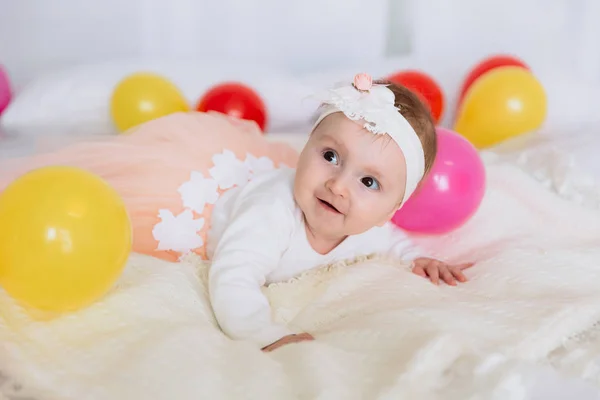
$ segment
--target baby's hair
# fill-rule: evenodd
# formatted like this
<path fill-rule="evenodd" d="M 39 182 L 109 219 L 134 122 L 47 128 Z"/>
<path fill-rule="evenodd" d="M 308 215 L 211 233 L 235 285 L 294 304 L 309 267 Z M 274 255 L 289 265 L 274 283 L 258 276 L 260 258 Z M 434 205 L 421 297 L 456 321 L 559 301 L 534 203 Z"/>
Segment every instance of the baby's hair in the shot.
<path fill-rule="evenodd" d="M 372 83 L 379 84 L 385 84 L 394 93 L 395 99 L 395 105 L 403 116 L 410 124 L 415 131 L 419 138 L 423 147 L 425 162 L 425 176 L 431 170 L 437 153 L 437 137 L 435 128 L 435 124 L 428 106 L 420 100 L 418 96 L 404 86 L 398 85 L 388 81 L 382 80 Z"/>

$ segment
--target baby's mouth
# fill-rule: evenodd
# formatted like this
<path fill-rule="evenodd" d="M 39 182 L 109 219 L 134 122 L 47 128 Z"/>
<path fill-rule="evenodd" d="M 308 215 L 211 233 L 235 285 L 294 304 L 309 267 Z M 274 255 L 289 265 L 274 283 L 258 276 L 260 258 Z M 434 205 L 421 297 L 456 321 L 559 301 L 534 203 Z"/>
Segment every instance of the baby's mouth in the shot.
<path fill-rule="evenodd" d="M 341 214 L 341 212 L 331 204 L 328 202 L 324 200 L 318 198 L 318 201 L 326 208 L 327 208 L 333 212 L 340 214 Z"/>

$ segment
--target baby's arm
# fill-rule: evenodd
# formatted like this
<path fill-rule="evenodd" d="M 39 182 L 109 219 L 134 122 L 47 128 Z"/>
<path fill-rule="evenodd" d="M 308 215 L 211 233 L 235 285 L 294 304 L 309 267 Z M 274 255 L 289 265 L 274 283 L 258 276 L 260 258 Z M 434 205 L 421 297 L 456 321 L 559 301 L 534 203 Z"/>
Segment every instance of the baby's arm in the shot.
<path fill-rule="evenodd" d="M 412 272 L 425 278 L 429 278 L 431 282 L 438 285 L 441 279 L 449 285 L 456 286 L 457 282 L 466 282 L 467 278 L 462 271 L 474 265 L 474 263 L 467 263 L 455 265 L 450 265 L 446 263 L 426 256 L 422 249 L 420 249 L 406 233 L 399 229 L 390 226 L 389 237 L 390 243 L 389 247 L 391 255 L 411 264 L 411 268 Z"/>
<path fill-rule="evenodd" d="M 268 300 L 261 290 L 266 280 L 266 276 L 276 268 L 289 239 L 292 226 L 291 212 L 281 202 L 276 200 L 268 204 L 264 202 L 253 202 L 251 198 L 244 198 L 236 208 L 215 250 L 209 274 L 209 290 L 212 307 L 221 329 L 232 339 L 253 341 L 262 348 L 292 333 L 284 326 L 276 324 L 272 321 L 271 308 Z"/>

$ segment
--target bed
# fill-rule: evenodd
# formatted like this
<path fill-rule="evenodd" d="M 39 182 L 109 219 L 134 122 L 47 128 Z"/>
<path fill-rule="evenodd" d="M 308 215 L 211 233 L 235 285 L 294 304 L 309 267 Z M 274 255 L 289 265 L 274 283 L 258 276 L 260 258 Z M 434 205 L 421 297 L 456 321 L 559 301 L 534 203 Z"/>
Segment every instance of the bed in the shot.
<path fill-rule="evenodd" d="M 275 309 L 275 318 L 314 333 L 318 340 L 264 355 L 248 345 L 229 341 L 218 331 L 207 302 L 205 278 L 208 265 L 194 256 L 174 263 L 134 254 L 117 286 L 106 299 L 79 313 L 49 322 L 32 321 L 2 292 L 0 298 L 0 398 L 45 400 L 83 398 L 95 399 L 166 398 L 240 398 L 357 399 L 368 398 L 471 399 L 559 399 L 570 397 L 586 400 L 600 398 L 600 246 L 600 185 L 600 163 L 594 153 L 600 144 L 600 126 L 588 126 L 557 132 L 536 132 L 482 153 L 487 169 L 490 188 L 479 216 L 460 230 L 442 238 L 422 238 L 422 244 L 450 258 L 474 254 L 481 264 L 470 273 L 471 282 L 462 289 L 436 288 L 417 279 L 405 269 L 382 259 L 347 260 L 312 272 L 296 280 L 264 288 Z M 40 145 L 53 149 L 90 136 L 74 135 L 70 127 L 11 132 L 0 140 L 1 158 L 29 155 Z M 306 138 L 304 126 L 290 133 L 268 132 L 267 138 L 300 149 Z"/>
<path fill-rule="evenodd" d="M 38 400 L 170 398 L 361 399 L 600 399 L 600 202 L 600 121 L 594 108 L 597 87 L 574 80 L 575 70 L 555 72 L 548 63 L 537 63 L 536 71 L 548 91 L 550 114 L 545 128 L 483 152 L 490 187 L 478 216 L 459 230 L 443 237 L 417 239 L 442 258 L 476 258 L 479 266 L 469 271 L 470 283 L 456 290 L 445 287 L 436 288 L 414 276 L 404 267 L 379 258 L 348 260 L 316 270 L 298 279 L 264 288 L 275 308 L 275 317 L 297 329 L 312 332 L 317 339 L 265 355 L 248 345 L 229 341 L 218 330 L 208 304 L 205 283 L 208 264 L 193 256 L 174 263 L 134 253 L 111 294 L 90 308 L 54 321 L 36 321 L 22 312 L 4 292 L 0 292 L 0 400 Z M 20 92 L 0 124 L 0 161 L 58 149 L 81 140 L 115 134 L 108 114 L 108 99 L 115 83 L 128 73 L 150 68 L 177 83 L 191 104 L 212 82 L 226 78 L 247 81 L 263 94 L 272 113 L 266 139 L 286 143 L 298 151 L 306 140 L 313 108 L 300 101 L 315 87 L 367 70 L 378 77 L 403 68 L 422 68 L 437 77 L 448 95 L 456 92 L 467 58 L 459 68 L 448 60 L 432 63 L 428 53 L 423 57 L 398 57 L 370 62 L 343 60 L 346 67 L 299 74 L 269 66 L 246 63 L 241 67 L 212 60 L 134 59 L 77 65 L 36 76 Z M 439 51 L 428 41 L 437 41 L 423 25 L 417 38 L 425 44 L 420 50 Z M 450 126 L 453 102 L 449 95 L 444 125 Z M 349 23 L 345 31 L 356 32 L 355 25 Z M 361 37 L 371 52 L 370 38 Z M 186 41 L 179 50 L 193 47 Z M 420 10 L 429 22 L 431 14 Z"/>

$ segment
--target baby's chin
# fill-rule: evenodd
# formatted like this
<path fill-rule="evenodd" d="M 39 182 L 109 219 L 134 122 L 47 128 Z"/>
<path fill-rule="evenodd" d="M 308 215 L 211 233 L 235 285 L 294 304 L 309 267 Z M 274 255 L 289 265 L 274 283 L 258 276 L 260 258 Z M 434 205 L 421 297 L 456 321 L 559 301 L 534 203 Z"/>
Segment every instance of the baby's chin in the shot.
<path fill-rule="evenodd" d="M 335 227 L 331 225 L 331 221 L 324 221 L 318 218 L 311 218 L 305 214 L 304 215 L 306 224 L 308 228 L 315 237 L 323 238 L 329 240 L 333 240 L 347 236 L 344 231 L 341 227 Z"/>
<path fill-rule="evenodd" d="M 309 221 L 309 227 L 314 235 L 329 240 L 342 240 L 349 236 L 359 235 L 366 232 L 372 228 L 373 228 L 377 225 L 364 225 L 359 227 L 345 226 L 333 226 L 329 223 L 323 221 L 317 221 L 314 225 L 310 225 Z"/>
<path fill-rule="evenodd" d="M 348 224 L 341 229 L 335 233 L 341 236 L 351 236 L 363 234 L 372 229 L 380 226 L 382 224 L 374 223 L 367 222 L 369 223 L 352 224 Z"/>

